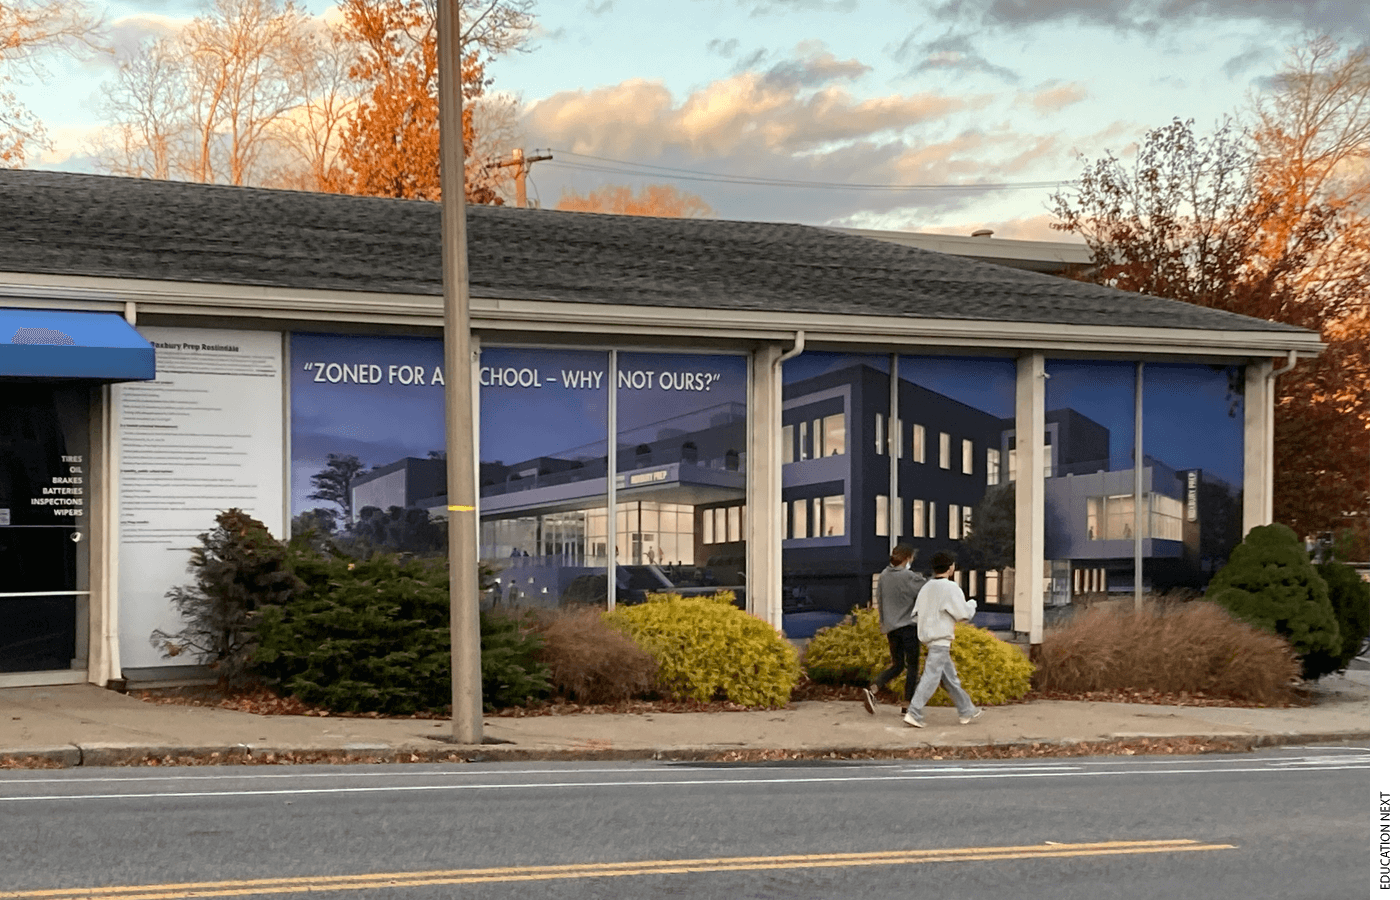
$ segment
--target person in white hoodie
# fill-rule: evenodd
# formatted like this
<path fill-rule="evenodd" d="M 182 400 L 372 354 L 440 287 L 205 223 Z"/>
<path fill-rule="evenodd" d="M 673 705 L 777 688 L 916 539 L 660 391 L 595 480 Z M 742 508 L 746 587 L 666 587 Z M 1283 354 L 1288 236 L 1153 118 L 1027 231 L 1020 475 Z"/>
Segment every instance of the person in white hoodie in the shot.
<path fill-rule="evenodd" d="M 950 653 L 956 621 L 970 621 L 976 609 L 975 601 L 968 600 L 959 586 L 951 578 L 955 558 L 945 551 L 934 554 L 931 563 L 934 577 L 921 588 L 915 603 L 918 637 L 928 650 L 921 679 L 904 717 L 905 722 L 914 727 L 924 728 L 924 708 L 941 683 L 953 701 L 961 724 L 968 724 L 982 714 L 982 710 L 974 705 L 962 686 Z"/>

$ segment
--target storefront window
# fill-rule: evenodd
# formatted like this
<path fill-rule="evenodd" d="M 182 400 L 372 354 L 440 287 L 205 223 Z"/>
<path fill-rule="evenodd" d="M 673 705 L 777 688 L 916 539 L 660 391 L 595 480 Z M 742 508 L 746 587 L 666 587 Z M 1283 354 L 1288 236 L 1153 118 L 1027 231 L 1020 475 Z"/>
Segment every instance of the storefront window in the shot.
<path fill-rule="evenodd" d="M 1243 443 L 1244 439 L 1242 371 L 1239 367 L 1192 364 L 1148 364 L 1143 367 L 1143 433 L 1145 490 L 1150 494 L 1151 537 L 1154 554 L 1148 574 L 1154 587 L 1204 587 L 1242 538 Z"/>
<path fill-rule="evenodd" d="M 1066 361 L 1049 360 L 1046 364 L 1045 430 L 1042 448 L 1035 455 L 1042 460 L 1045 482 L 1045 557 L 1047 561 L 1049 600 L 1052 604 L 1068 603 L 1078 570 L 1104 569 L 1110 590 L 1132 590 L 1134 575 L 1134 480 L 1133 443 L 1137 365 L 1129 362 Z M 1086 576 L 1079 576 L 1078 583 L 1086 584 Z"/>
<path fill-rule="evenodd" d="M 912 513 L 898 538 L 914 545 L 924 566 L 937 550 L 953 552 L 959 570 L 969 574 L 970 595 L 983 600 L 977 592 L 986 581 L 975 573 L 1011 567 L 1010 548 L 1014 547 L 1014 497 L 1000 486 L 1000 473 L 990 454 L 978 449 L 1000 448 L 1005 433 L 1014 426 L 1016 364 L 1010 359 L 900 355 L 900 418 L 924 425 L 937 439 L 937 465 L 917 465 L 917 459 L 900 469 L 899 488 L 902 505 Z M 904 497 L 918 496 L 923 502 L 914 506 Z"/>
<path fill-rule="evenodd" d="M 573 603 L 606 603 L 607 525 L 607 352 L 559 349 L 487 347 L 480 352 L 480 558 L 496 570 L 496 584 L 483 598 L 483 603 L 551 607 Z M 657 509 L 646 510 L 648 530 L 637 521 L 644 513 L 635 503 L 628 511 L 636 525 L 629 535 L 647 534 L 653 555 L 659 547 Z"/>
<path fill-rule="evenodd" d="M 618 544 L 614 557 L 620 586 L 634 582 L 638 567 L 655 567 L 647 574 L 690 592 L 711 588 L 732 590 L 742 599 L 745 592 L 744 575 L 747 569 L 744 506 L 747 499 L 747 360 L 744 356 L 618 352 L 616 381 Z M 822 446 L 821 420 L 797 422 L 793 454 L 800 460 L 821 453 Z M 627 603 L 643 597 L 624 594 L 618 599 Z"/>

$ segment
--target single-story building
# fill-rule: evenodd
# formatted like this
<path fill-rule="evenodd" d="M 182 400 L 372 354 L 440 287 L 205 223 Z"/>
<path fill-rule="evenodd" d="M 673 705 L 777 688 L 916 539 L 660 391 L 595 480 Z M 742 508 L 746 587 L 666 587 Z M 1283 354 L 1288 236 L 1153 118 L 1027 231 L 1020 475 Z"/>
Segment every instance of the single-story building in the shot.
<path fill-rule="evenodd" d="M 1295 327 L 1123 292 L 1035 271 L 1084 261 L 976 237 L 965 256 L 855 233 L 791 224 L 630 217 L 475 206 L 466 209 L 479 446 L 481 554 L 500 570 L 498 603 L 615 602 L 628 583 L 693 583 L 737 587 L 749 612 L 794 633 L 813 612 L 831 616 L 869 598 L 869 584 L 895 542 L 958 553 L 961 582 L 972 596 L 1014 609 L 1014 630 L 1039 643 L 1043 606 L 1077 591 L 1197 585 L 1251 526 L 1271 521 L 1272 374 L 1277 360 L 1318 354 L 1320 337 Z M 141 679 L 189 662 L 152 643 L 151 633 L 180 626 L 166 592 L 188 581 L 189 550 L 222 509 L 240 507 L 282 537 L 307 526 L 414 541 L 441 510 L 445 441 L 439 205 L 433 203 L 0 169 L 0 685 Z"/>

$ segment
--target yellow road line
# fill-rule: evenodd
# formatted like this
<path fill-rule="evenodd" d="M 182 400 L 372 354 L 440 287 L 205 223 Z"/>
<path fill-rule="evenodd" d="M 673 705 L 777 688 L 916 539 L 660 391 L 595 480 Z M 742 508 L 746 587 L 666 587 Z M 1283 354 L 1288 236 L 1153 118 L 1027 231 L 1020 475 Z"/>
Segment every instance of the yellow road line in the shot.
<path fill-rule="evenodd" d="M 920 863 L 1055 858 L 1236 849 L 1232 844 L 1207 844 L 1185 839 L 1146 841 L 1127 841 L 847 853 L 593 863 L 322 876 L 308 876 L 241 880 L 16 891 L 0 891 L 0 900 L 163 900 L 412 887 L 646 875 L 913 864 Z"/>

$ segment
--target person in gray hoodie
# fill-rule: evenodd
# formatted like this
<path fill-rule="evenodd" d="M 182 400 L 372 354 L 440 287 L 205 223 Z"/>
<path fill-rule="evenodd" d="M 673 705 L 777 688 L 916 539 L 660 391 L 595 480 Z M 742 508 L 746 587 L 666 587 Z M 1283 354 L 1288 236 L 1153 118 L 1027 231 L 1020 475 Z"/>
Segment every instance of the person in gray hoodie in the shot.
<path fill-rule="evenodd" d="M 927 579 L 910 569 L 916 550 L 908 544 L 899 544 L 892 550 L 889 565 L 878 577 L 877 592 L 882 632 L 887 636 L 892 665 L 879 674 L 871 685 L 863 690 L 863 701 L 868 712 L 874 716 L 877 702 L 875 694 L 903 671 L 905 675 L 904 689 L 905 712 L 914 693 L 918 674 L 920 647 L 914 615 L 914 602 Z"/>
<path fill-rule="evenodd" d="M 981 715 L 983 711 L 974 705 L 962 686 L 950 653 L 956 622 L 970 620 L 975 613 L 976 603 L 966 598 L 961 588 L 951 577 L 955 560 L 951 554 L 940 551 L 931 560 L 934 577 L 923 586 L 918 595 L 915 606 L 918 638 L 928 649 L 922 677 L 905 713 L 903 721 L 914 727 L 924 728 L 923 709 L 941 683 L 954 703 L 961 724 L 968 724 Z"/>

